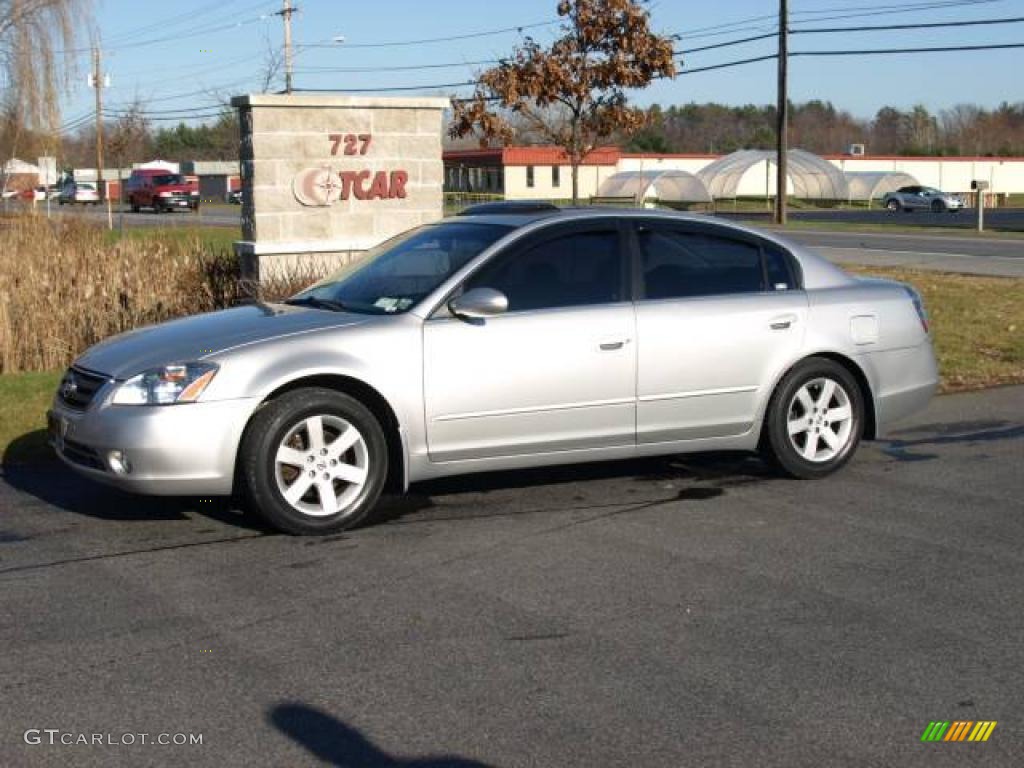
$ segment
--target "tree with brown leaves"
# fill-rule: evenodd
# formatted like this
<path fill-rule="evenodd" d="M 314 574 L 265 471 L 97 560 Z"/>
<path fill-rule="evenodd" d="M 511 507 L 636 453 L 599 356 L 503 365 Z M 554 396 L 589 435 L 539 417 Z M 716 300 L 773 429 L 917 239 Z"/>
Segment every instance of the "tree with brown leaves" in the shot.
<path fill-rule="evenodd" d="M 572 169 L 572 203 L 578 203 L 578 171 L 585 157 L 603 141 L 615 134 L 630 134 L 644 125 L 644 112 L 628 105 L 626 89 L 644 88 L 657 78 L 676 76 L 672 38 L 652 33 L 645 0 L 560 0 L 557 11 L 562 20 L 562 36 L 545 49 L 530 36 L 508 58 L 480 74 L 474 95 L 469 99 L 453 101 L 453 119 L 449 132 L 452 139 L 477 134 L 483 147 L 493 140 L 511 141 L 514 122 L 526 127 L 531 133 L 564 150 Z"/>

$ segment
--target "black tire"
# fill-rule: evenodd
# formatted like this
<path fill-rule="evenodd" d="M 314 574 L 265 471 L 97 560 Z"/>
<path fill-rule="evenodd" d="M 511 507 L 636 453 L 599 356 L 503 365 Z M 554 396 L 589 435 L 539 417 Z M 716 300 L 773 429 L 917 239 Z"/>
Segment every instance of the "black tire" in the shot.
<path fill-rule="evenodd" d="M 770 400 L 766 411 L 762 447 L 765 457 L 773 463 L 786 475 L 800 479 L 813 479 L 823 477 L 838 470 L 854 455 L 863 433 L 865 412 L 863 395 L 857 382 L 848 370 L 836 362 L 824 358 L 812 357 L 800 362 L 789 371 L 778 384 Z M 840 401 L 838 389 L 841 388 L 850 408 L 852 422 L 844 444 L 830 457 L 816 461 L 808 460 L 797 444 L 799 436 L 790 437 L 790 419 L 802 415 L 794 411 L 800 407 L 796 400 L 801 389 L 818 380 L 832 380 L 838 387 L 832 403 Z M 814 445 L 827 447 L 822 430 L 828 429 L 837 436 L 829 421 L 823 421 L 814 430 L 808 429 L 803 444 L 813 437 Z M 807 414 L 813 420 L 819 415 Z M 841 427 L 837 433 L 841 435 L 845 432 Z"/>
<path fill-rule="evenodd" d="M 140 213 L 140 207 L 138 203 L 134 197 L 130 200 L 131 213 Z"/>
<path fill-rule="evenodd" d="M 163 211 L 163 207 L 162 207 L 158 198 L 154 198 L 152 202 L 153 213 L 160 215 Z"/>
<path fill-rule="evenodd" d="M 931 205 L 931 211 L 934 213 L 942 213 L 946 211 L 946 207 L 944 203 L 939 200 L 934 200 Z"/>
<path fill-rule="evenodd" d="M 897 199 L 893 198 L 886 202 L 886 209 L 890 211 L 895 212 L 899 211 L 902 207 L 900 203 Z"/>
<path fill-rule="evenodd" d="M 240 472 L 244 493 L 252 508 L 271 525 L 287 533 L 298 535 L 324 535 L 352 528 L 367 519 L 379 498 L 388 474 L 388 450 L 384 432 L 376 418 L 361 402 L 345 394 L 326 388 L 304 388 L 287 393 L 265 405 L 255 415 L 246 429 L 239 451 Z M 334 514 L 321 516 L 305 512 L 288 502 L 281 489 L 276 454 L 285 441 L 306 419 L 318 416 L 325 419 L 339 419 L 357 430 L 364 446 L 365 480 L 352 499 Z M 314 504 L 303 500 L 316 498 L 321 505 L 319 482 L 303 478 L 306 464 L 292 482 L 314 483 L 298 503 Z M 350 487 L 344 482 L 331 480 L 332 488 L 340 489 L 343 497 Z M 326 458 L 323 463 L 310 464 L 313 474 L 326 469 Z M 307 451 L 308 445 L 297 450 Z"/>

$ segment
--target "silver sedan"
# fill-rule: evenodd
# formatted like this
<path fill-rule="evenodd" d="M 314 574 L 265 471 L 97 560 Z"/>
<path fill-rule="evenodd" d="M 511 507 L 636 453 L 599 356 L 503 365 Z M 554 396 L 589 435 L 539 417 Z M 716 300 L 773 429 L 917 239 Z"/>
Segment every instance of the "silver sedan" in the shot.
<path fill-rule="evenodd" d="M 958 212 L 964 208 L 964 203 L 961 197 L 931 187 L 919 186 L 906 186 L 885 195 L 882 200 L 882 206 L 891 211 L 900 211 L 911 212 L 915 210 L 929 210 L 936 213 L 949 212 Z"/>
<path fill-rule="evenodd" d="M 50 437 L 59 455 L 75 469 L 97 480 L 150 494 L 217 495 L 241 491 L 255 510 L 280 529 L 297 534 L 323 534 L 366 522 L 385 488 L 401 492 L 415 481 L 462 473 L 710 450 L 759 451 L 788 476 L 819 479 L 850 460 L 861 439 L 877 438 L 892 422 L 925 406 L 938 382 L 925 311 L 918 294 L 902 283 L 854 278 L 815 254 L 768 234 L 704 217 L 646 211 L 597 209 L 464 216 L 411 230 L 284 303 L 246 306 L 140 329 L 102 342 L 79 356 L 61 383 L 50 412 Z"/>

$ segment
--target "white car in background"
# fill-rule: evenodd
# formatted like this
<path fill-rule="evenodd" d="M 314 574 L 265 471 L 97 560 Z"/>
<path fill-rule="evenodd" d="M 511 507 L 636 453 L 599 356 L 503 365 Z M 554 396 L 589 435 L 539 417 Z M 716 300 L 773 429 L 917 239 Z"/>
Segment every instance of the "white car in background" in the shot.
<path fill-rule="evenodd" d="M 69 182 L 62 189 L 58 199 L 61 205 L 68 204 L 90 204 L 95 205 L 99 203 L 99 196 L 95 185 L 91 183 Z"/>

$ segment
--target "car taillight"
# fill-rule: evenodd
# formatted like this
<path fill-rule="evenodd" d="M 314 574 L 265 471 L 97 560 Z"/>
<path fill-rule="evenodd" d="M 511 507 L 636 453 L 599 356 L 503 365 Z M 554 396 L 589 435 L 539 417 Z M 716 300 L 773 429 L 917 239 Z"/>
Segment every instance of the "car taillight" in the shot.
<path fill-rule="evenodd" d="M 904 285 L 903 287 L 911 300 L 918 316 L 923 329 L 926 334 L 930 332 L 927 313 L 920 295 L 914 288 Z"/>

